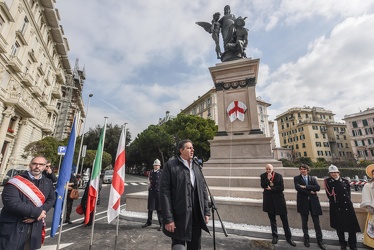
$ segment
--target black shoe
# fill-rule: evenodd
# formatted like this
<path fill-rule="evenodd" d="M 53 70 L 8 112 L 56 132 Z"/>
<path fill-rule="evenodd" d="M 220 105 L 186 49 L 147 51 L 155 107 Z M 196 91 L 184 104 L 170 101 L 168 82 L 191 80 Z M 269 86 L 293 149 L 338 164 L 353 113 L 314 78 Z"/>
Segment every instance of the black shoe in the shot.
<path fill-rule="evenodd" d="M 319 242 L 317 243 L 320 249 L 325 250 L 326 250 L 326 249 L 325 245 L 321 242 Z"/>
<path fill-rule="evenodd" d="M 346 246 L 341 246 L 341 248 L 339 249 L 343 250 L 347 250 Z"/>
<path fill-rule="evenodd" d="M 72 223 L 70 219 L 67 219 L 63 222 L 69 224 L 73 224 L 73 221 Z"/>
<path fill-rule="evenodd" d="M 278 240 L 278 237 L 273 237 L 272 240 L 272 244 L 277 244 Z"/>
<path fill-rule="evenodd" d="M 290 238 L 286 240 L 290 245 L 295 247 L 296 245 L 296 243 Z"/>
<path fill-rule="evenodd" d="M 305 239 L 304 242 L 304 246 L 306 247 L 310 247 L 310 244 L 309 239 Z"/>
<path fill-rule="evenodd" d="M 146 223 L 140 227 L 145 228 L 151 225 L 152 224 Z"/>
<path fill-rule="evenodd" d="M 350 247 L 350 250 L 357 250 L 358 249 L 355 245 L 354 247 Z"/>
<path fill-rule="evenodd" d="M 160 227 L 159 226 L 158 231 L 162 231 L 162 227 Z"/>

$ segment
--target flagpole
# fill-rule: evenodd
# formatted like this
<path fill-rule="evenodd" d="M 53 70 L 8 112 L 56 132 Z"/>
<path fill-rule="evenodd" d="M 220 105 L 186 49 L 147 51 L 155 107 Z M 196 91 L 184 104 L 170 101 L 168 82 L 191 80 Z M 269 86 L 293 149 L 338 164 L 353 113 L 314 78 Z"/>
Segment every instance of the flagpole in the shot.
<path fill-rule="evenodd" d="M 119 215 L 117 215 L 116 231 L 115 240 L 115 245 L 114 250 L 116 249 L 119 229 Z M 124 129 L 125 144 L 126 146 L 126 135 L 127 127 L 127 123 L 124 123 L 124 125 L 122 125 L 122 129 Z M 120 199 L 119 201 L 119 210 L 120 208 Z"/>
<path fill-rule="evenodd" d="M 62 211 L 60 219 L 60 223 L 59 232 L 58 241 L 56 246 L 56 250 L 59 250 L 60 241 L 62 232 L 63 220 L 64 220 L 66 205 L 68 189 L 68 185 L 69 181 L 68 181 L 65 186 L 65 193 L 63 205 L 62 207 Z"/>
<path fill-rule="evenodd" d="M 98 187 L 96 198 L 95 196 L 94 203 L 94 208 L 92 221 L 91 238 L 89 249 L 91 250 L 93 242 L 93 238 L 95 222 L 95 218 L 97 205 L 97 200 L 98 194 L 100 191 Z M 104 146 L 106 130 L 107 122 L 108 117 L 104 117 L 105 119 L 105 121 L 103 131 L 102 149 L 102 153 L 104 150 Z M 101 162 L 102 162 L 102 155 L 104 154 L 101 154 L 101 159 L 95 159 L 95 161 L 98 160 Z"/>

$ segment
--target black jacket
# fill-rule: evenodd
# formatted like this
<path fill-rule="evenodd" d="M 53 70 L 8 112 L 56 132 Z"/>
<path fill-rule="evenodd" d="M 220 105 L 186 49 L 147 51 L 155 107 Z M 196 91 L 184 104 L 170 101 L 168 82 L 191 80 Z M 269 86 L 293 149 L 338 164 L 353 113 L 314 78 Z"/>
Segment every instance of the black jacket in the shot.
<path fill-rule="evenodd" d="M 191 241 L 192 233 L 192 211 L 191 188 L 190 171 L 183 163 L 181 157 L 170 159 L 165 165 L 162 171 L 160 193 L 161 208 L 163 219 L 163 225 L 174 222 L 176 227 L 174 233 L 165 230 L 165 226 L 163 229 L 164 234 L 173 238 L 185 241 Z M 208 202 L 208 195 L 206 187 L 200 167 L 196 163 L 192 161 L 192 165 L 195 175 L 195 187 L 197 190 L 200 210 L 197 216 L 201 222 L 201 228 L 207 232 L 209 231 L 205 223 L 205 216 L 210 216 L 210 212 Z"/>
<path fill-rule="evenodd" d="M 343 178 L 336 180 L 332 178 L 326 178 L 325 181 L 325 188 L 328 199 L 329 197 L 330 212 L 330 226 L 335 229 L 340 231 L 349 232 L 361 232 L 360 228 L 351 199 L 351 191 L 349 181 Z"/>
<path fill-rule="evenodd" d="M 280 215 L 285 215 L 287 214 L 287 210 L 286 203 L 283 191 L 284 191 L 284 187 L 283 178 L 281 174 L 274 172 L 273 186 L 270 185 L 270 181 L 267 177 L 267 173 L 265 173 L 261 174 L 260 179 L 261 177 L 261 187 L 264 189 L 263 194 L 263 211 L 271 214 Z M 271 186 L 271 190 L 266 190 L 267 186 Z"/>
<path fill-rule="evenodd" d="M 299 175 L 294 177 L 294 184 L 295 188 L 297 191 L 297 212 L 301 214 L 305 214 L 308 215 L 310 211 L 312 215 L 322 215 L 322 209 L 319 200 L 319 198 L 317 194 L 313 194 L 311 193 L 312 191 L 316 192 L 320 191 L 320 187 L 316 178 L 316 177 L 307 175 L 308 180 L 308 184 L 307 186 L 304 179 L 301 175 Z M 304 186 L 306 185 L 306 188 L 301 188 L 300 185 Z"/>
<path fill-rule="evenodd" d="M 156 171 L 152 170 L 149 173 L 149 179 L 148 198 L 148 210 L 161 210 L 160 197 L 160 185 L 161 173 L 162 173 L 161 169 L 160 169 Z"/>
<path fill-rule="evenodd" d="M 39 216 L 44 209 L 47 213 L 55 203 L 55 194 L 52 181 L 44 176 L 38 180 L 31 180 L 27 171 L 19 175 L 34 183 L 42 192 L 45 197 L 45 202 L 41 207 L 37 207 L 20 191 L 13 185 L 8 183 L 5 186 L 2 193 L 3 209 L 1 210 L 0 221 L 0 249 L 23 250 L 28 231 L 31 226 L 32 229 L 30 250 L 41 248 L 41 235 L 43 223 L 36 220 Z M 22 222 L 26 218 L 31 218 L 36 219 L 33 223 L 26 224 Z"/>

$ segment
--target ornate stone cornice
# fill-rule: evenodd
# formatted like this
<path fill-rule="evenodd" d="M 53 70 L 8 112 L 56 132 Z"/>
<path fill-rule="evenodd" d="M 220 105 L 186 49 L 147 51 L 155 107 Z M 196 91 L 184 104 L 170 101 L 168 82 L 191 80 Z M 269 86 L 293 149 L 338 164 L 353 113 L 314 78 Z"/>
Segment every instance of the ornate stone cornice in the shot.
<path fill-rule="evenodd" d="M 254 77 L 252 78 L 248 78 L 244 80 L 239 81 L 227 82 L 223 82 L 215 83 L 215 86 L 217 91 L 228 90 L 231 88 L 233 89 L 249 87 L 257 85 L 256 84 L 256 78 Z"/>

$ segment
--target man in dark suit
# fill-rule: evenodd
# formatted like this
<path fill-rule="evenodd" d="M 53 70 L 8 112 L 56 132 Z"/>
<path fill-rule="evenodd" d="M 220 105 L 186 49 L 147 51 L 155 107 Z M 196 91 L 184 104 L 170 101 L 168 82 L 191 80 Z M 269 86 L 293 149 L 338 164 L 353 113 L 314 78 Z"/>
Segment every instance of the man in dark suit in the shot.
<path fill-rule="evenodd" d="M 300 175 L 294 176 L 294 185 L 297 192 L 297 211 L 301 216 L 303 235 L 304 233 L 304 245 L 309 248 L 310 244 L 310 238 L 308 232 L 308 220 L 309 212 L 312 218 L 316 235 L 318 245 L 322 250 L 326 249 L 323 243 L 321 227 L 320 228 L 319 216 L 322 215 L 322 211 L 317 192 L 320 191 L 320 187 L 315 177 L 309 175 L 310 170 L 309 166 L 303 164 L 299 166 Z"/>
<path fill-rule="evenodd" d="M 271 223 L 272 237 L 272 244 L 276 244 L 278 241 L 278 236 L 276 219 L 276 215 L 279 215 L 282 221 L 284 231 L 287 242 L 292 246 L 296 246 L 295 242 L 292 239 L 292 237 L 288 222 L 287 211 L 286 203 L 283 191 L 284 191 L 284 187 L 283 178 L 281 174 L 274 172 L 272 164 L 267 164 L 265 173 L 261 174 L 261 187 L 264 189 L 263 194 L 263 211 L 268 213 L 269 218 Z"/>

